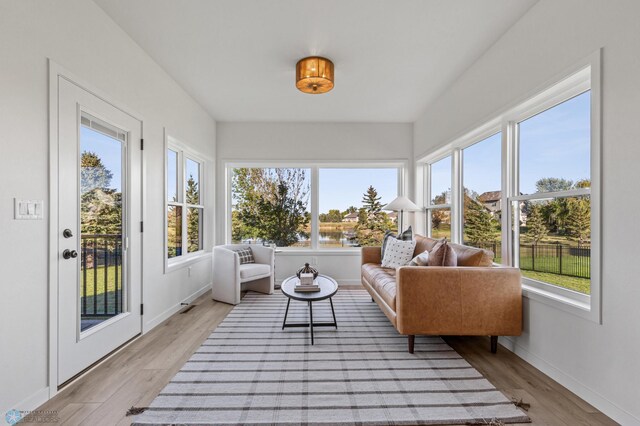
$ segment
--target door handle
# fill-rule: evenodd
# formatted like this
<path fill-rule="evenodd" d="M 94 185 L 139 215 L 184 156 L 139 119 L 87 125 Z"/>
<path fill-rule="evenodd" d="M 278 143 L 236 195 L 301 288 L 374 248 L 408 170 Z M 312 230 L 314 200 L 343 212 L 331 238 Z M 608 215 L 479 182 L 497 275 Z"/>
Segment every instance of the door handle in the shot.
<path fill-rule="evenodd" d="M 62 254 L 62 255 L 64 259 L 77 258 L 77 252 L 78 251 L 65 249 Z"/>

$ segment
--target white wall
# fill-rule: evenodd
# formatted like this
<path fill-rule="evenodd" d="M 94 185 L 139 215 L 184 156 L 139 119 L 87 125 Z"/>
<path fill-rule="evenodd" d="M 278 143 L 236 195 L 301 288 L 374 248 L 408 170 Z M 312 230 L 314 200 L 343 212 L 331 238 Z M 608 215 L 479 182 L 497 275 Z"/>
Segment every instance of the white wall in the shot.
<path fill-rule="evenodd" d="M 48 283 L 47 279 L 48 217 L 40 221 L 13 221 L 13 198 L 42 199 L 48 209 L 48 57 L 120 103 L 142 115 L 145 141 L 146 180 L 148 184 L 145 193 L 146 211 L 144 241 L 144 273 L 145 330 L 175 309 L 181 302 L 211 281 L 211 258 L 193 265 L 191 278 L 184 269 L 168 275 L 163 275 L 163 219 L 164 215 L 163 174 L 163 126 L 167 127 L 171 134 L 206 155 L 215 157 L 215 122 L 112 21 L 93 2 L 84 0 L 3 0 L 0 4 L 0 183 L 0 257 L 2 308 L 0 312 L 0 334 L 4 343 L 0 356 L 0 414 L 11 408 L 34 409 L 48 396 Z M 209 248 L 213 243 L 213 213 L 206 220 L 206 227 L 210 230 L 205 242 Z M 213 200 L 214 188 L 210 185 L 206 195 Z"/>
<path fill-rule="evenodd" d="M 225 186 L 224 163 L 230 160 L 251 161 L 288 160 L 333 161 L 400 160 L 411 161 L 413 153 L 412 132 L 413 125 L 406 123 L 291 123 L 217 122 L 217 141 L 218 175 L 217 242 L 223 244 L 226 233 L 224 227 L 225 210 L 224 202 Z M 277 255 L 276 266 L 276 281 L 280 281 L 293 273 L 313 256 L 317 258 L 318 269 L 322 272 L 334 277 L 341 284 L 355 284 L 360 282 L 360 255 L 358 251 L 337 253 L 319 250 L 317 251 L 297 254 L 284 252 Z M 413 180 L 409 170 L 408 189 L 411 194 Z"/>
<path fill-rule="evenodd" d="M 640 179 L 640 170 L 636 164 L 640 156 L 640 119 L 640 24 L 640 2 L 633 0 L 602 1 L 598 0 L 541 0 L 447 90 L 432 105 L 413 126 L 416 158 L 468 131 L 510 106 L 584 57 L 603 46 L 603 234 L 603 322 L 601 326 L 534 300 L 525 299 L 525 329 L 522 336 L 515 339 L 515 352 L 622 424 L 640 424 L 640 362 L 640 296 L 638 250 L 640 234 L 637 224 L 640 200 L 631 189 Z"/>

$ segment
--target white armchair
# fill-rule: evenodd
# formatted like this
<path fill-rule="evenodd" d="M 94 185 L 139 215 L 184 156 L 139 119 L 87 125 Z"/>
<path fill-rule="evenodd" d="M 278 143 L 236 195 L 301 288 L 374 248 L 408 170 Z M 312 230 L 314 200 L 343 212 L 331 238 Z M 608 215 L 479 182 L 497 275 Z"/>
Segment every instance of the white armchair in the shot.
<path fill-rule="evenodd" d="M 219 301 L 235 305 L 239 304 L 241 299 L 241 290 L 249 290 L 269 294 L 274 293 L 274 274 L 275 252 L 272 248 L 259 245 L 250 245 L 256 263 L 240 264 L 239 254 L 232 250 L 248 247 L 246 245 L 236 244 L 213 247 L 213 271 L 212 298 Z"/>

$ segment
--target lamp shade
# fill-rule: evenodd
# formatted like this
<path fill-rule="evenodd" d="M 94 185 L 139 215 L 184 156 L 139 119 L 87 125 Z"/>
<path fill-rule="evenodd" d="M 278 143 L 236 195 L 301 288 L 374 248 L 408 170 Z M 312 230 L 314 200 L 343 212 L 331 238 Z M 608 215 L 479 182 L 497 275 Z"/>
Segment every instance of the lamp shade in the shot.
<path fill-rule="evenodd" d="M 329 92 L 334 86 L 334 65 L 331 60 L 321 57 L 307 57 L 299 60 L 296 66 L 296 87 L 302 92 L 310 94 L 319 94 Z"/>
<path fill-rule="evenodd" d="M 419 207 L 406 197 L 402 196 L 399 196 L 393 200 L 393 201 L 382 208 L 383 210 L 398 211 L 417 211 L 421 210 Z"/>

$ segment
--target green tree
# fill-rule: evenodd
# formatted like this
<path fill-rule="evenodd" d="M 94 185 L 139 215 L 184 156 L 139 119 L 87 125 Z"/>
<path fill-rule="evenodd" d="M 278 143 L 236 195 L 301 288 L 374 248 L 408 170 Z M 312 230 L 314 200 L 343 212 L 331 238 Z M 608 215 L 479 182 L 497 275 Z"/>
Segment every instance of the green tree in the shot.
<path fill-rule="evenodd" d="M 281 232 L 277 232 L 272 229 L 271 233 L 266 233 L 262 222 L 271 224 L 279 222 L 273 217 L 264 217 L 260 220 L 262 214 L 283 214 L 276 208 L 269 208 L 263 203 L 270 203 L 275 206 L 279 203 L 282 205 L 283 198 L 279 187 L 282 183 L 286 188 L 286 199 L 294 202 L 283 204 L 292 208 L 291 214 L 298 215 L 296 219 L 301 225 L 296 234 L 296 240 L 287 245 L 293 244 L 298 240 L 297 236 L 306 234 L 306 229 L 310 220 L 310 215 L 306 210 L 309 200 L 309 186 L 305 169 L 255 168 L 238 168 L 233 170 L 232 183 L 232 195 L 233 211 L 238 213 L 232 216 L 232 235 L 235 241 L 239 241 L 249 238 L 261 238 L 265 240 L 274 242 L 288 240 L 279 238 L 283 234 L 288 234 L 286 229 Z M 297 209 L 298 203 L 304 207 Z"/>
<path fill-rule="evenodd" d="M 106 189 L 110 187 L 113 174 L 105 167 L 100 158 L 95 152 L 85 151 L 81 155 L 81 195 L 95 189 Z"/>
<path fill-rule="evenodd" d="M 367 246 L 380 245 L 384 236 L 385 231 L 391 228 L 392 224 L 387 214 L 381 211 L 382 205 L 380 202 L 381 197 L 378 195 L 377 191 L 373 186 L 369 186 L 363 196 L 362 202 L 364 206 L 359 210 L 358 223 L 355 228 L 357 242 L 362 246 Z"/>
<path fill-rule="evenodd" d="M 319 217 L 319 221 L 322 222 L 334 223 L 338 223 L 342 221 L 342 215 L 340 211 L 340 210 L 335 209 L 331 209 L 325 214 L 320 214 Z"/>
<path fill-rule="evenodd" d="M 202 249 L 200 228 L 201 226 L 201 209 L 193 207 L 187 207 L 187 246 L 188 252 L 194 252 Z M 196 205 L 200 204 L 200 197 L 198 185 L 192 175 L 187 179 L 186 198 L 187 203 Z"/>
<path fill-rule="evenodd" d="M 530 208 L 530 212 L 527 218 L 527 234 L 532 240 L 534 244 L 538 244 L 541 240 L 547 236 L 548 232 L 547 226 L 546 226 L 540 206 L 533 203 Z"/>
<path fill-rule="evenodd" d="M 576 199 L 568 199 L 569 212 L 566 223 L 566 228 L 569 235 L 576 240 L 581 245 L 589 241 L 591 228 L 590 221 L 590 213 L 591 211 L 590 200 L 586 198 Z"/>
<path fill-rule="evenodd" d="M 376 190 L 373 186 L 369 186 L 363 197 L 362 201 L 363 207 L 367 212 L 369 216 L 378 214 L 381 211 L 382 205 L 380 202 L 381 197 L 378 194 Z"/>
<path fill-rule="evenodd" d="M 300 235 L 308 238 L 308 233 L 302 231 L 308 224 L 308 218 L 305 205 L 302 201 L 298 200 L 290 193 L 291 189 L 285 181 L 277 184 L 277 191 L 273 200 L 263 198 L 258 200 L 254 209 L 249 209 L 239 212 L 239 216 L 242 221 L 255 230 L 258 238 L 274 243 L 279 246 L 289 246 L 299 241 Z"/>
<path fill-rule="evenodd" d="M 496 224 L 494 219 L 490 213 L 478 202 L 469 198 L 469 202 L 465 202 L 464 223 L 464 232 L 469 242 L 476 244 L 484 242 L 489 242 L 495 240 L 495 236 Z"/>
<path fill-rule="evenodd" d="M 539 179 L 536 183 L 536 192 L 557 192 L 571 189 L 573 186 L 573 181 L 562 178 L 556 178 L 550 177 Z"/>
<path fill-rule="evenodd" d="M 343 213 L 342 211 L 342 215 L 343 217 L 347 215 L 353 213 L 357 213 L 359 209 L 354 206 L 349 206 Z"/>
<path fill-rule="evenodd" d="M 86 234 L 108 234 L 117 235 L 122 233 L 122 193 L 110 187 L 113 174 L 104 165 L 99 156 L 92 152 L 84 151 L 81 155 L 80 163 L 81 167 L 80 178 L 81 192 L 80 196 L 81 206 L 80 210 L 81 218 L 81 233 Z"/>

